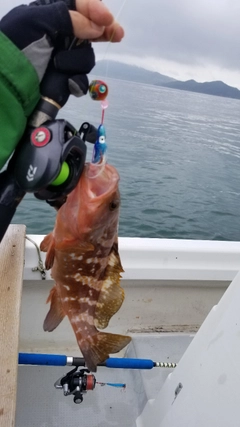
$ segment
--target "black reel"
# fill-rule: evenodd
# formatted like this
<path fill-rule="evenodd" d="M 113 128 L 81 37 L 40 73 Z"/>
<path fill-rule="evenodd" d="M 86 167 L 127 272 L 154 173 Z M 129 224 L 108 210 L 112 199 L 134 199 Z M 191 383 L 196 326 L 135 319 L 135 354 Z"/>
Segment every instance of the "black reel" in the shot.
<path fill-rule="evenodd" d="M 83 399 L 83 394 L 90 390 L 92 390 L 95 388 L 96 380 L 95 376 L 90 373 L 88 369 L 82 369 L 78 370 L 78 366 L 57 381 L 54 385 L 56 389 L 62 389 L 64 396 L 73 395 L 73 399 L 74 403 L 78 404 L 82 403 Z"/>
<path fill-rule="evenodd" d="M 38 127 L 28 126 L 26 131 L 23 137 L 10 161 L 6 170 L 0 174 L 0 215 L 1 219 L 0 230 L 0 243 L 4 235 L 11 220 L 15 213 L 17 207 L 27 192 L 33 193 L 38 199 L 45 200 L 56 209 L 60 208 L 65 201 L 68 194 L 74 189 L 78 182 L 83 171 L 87 149 L 84 141 L 95 143 L 97 136 L 97 129 L 85 121 L 78 132 L 67 120 L 48 120 Z"/>
<path fill-rule="evenodd" d="M 53 199 L 65 196 L 71 192 L 77 184 L 83 170 L 86 157 L 86 145 L 74 127 L 68 122 L 63 120 L 46 121 L 43 125 L 37 128 L 28 128 L 20 146 L 18 147 L 14 156 L 14 177 L 19 187 L 26 192 L 30 192 L 34 193 L 36 197 L 42 200 Z"/>

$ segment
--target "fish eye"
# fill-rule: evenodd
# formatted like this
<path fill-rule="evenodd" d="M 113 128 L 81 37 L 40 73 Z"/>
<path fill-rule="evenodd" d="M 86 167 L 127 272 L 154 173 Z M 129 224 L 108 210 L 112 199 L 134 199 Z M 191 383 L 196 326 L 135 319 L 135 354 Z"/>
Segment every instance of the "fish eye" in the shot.
<path fill-rule="evenodd" d="M 119 207 L 119 200 L 112 200 L 109 205 L 109 207 L 110 211 L 114 211 L 115 209 Z"/>

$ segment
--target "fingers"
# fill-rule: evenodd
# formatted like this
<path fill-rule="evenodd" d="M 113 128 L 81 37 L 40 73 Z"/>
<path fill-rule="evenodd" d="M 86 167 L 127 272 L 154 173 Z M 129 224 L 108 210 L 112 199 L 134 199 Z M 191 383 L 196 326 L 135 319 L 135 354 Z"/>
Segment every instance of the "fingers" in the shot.
<path fill-rule="evenodd" d="M 108 9 L 104 4 L 104 3 L 98 0 L 76 0 L 76 8 L 77 12 L 78 12 L 96 24 L 100 26 L 107 26 L 112 24 L 114 20 L 113 16 Z"/>
<path fill-rule="evenodd" d="M 124 31 L 122 27 L 116 22 L 115 21 L 112 25 L 105 28 L 103 33 L 101 36 L 96 39 L 90 40 L 95 42 L 98 41 L 103 41 L 116 42 L 120 42 L 124 36 Z"/>
<path fill-rule="evenodd" d="M 105 41 L 118 42 L 122 39 L 124 35 L 124 31 L 122 27 L 116 22 L 114 22 L 114 17 L 102 2 L 98 0 L 76 0 L 76 7 L 77 11 L 69 11 L 71 18 L 73 26 L 74 33 L 77 38 L 84 39 L 88 39 L 92 41 Z"/>
<path fill-rule="evenodd" d="M 75 36 L 79 39 L 94 39 L 100 37 L 104 32 L 105 28 L 104 26 L 100 26 L 96 24 L 81 14 L 75 11 L 69 11 L 73 27 L 73 31 Z"/>

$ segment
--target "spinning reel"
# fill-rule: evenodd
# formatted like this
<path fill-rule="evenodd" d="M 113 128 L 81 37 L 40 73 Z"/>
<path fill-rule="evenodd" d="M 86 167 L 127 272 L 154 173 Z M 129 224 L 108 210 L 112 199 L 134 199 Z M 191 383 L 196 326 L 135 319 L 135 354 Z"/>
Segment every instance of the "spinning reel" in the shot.
<path fill-rule="evenodd" d="M 94 375 L 89 373 L 89 369 L 82 369 L 78 370 L 78 367 L 76 367 L 58 380 L 56 381 L 54 385 L 56 389 L 62 389 L 64 396 L 73 395 L 73 399 L 74 403 L 78 404 L 82 403 L 83 399 L 83 394 L 90 390 L 92 390 L 95 388 L 96 380 Z"/>

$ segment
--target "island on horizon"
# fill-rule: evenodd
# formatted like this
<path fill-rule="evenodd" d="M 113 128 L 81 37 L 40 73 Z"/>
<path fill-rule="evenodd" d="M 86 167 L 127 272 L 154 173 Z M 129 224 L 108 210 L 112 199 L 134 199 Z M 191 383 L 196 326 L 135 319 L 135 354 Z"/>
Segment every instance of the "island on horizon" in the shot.
<path fill-rule="evenodd" d="M 221 81 L 213 81 L 200 83 L 194 80 L 180 81 L 159 73 L 157 72 L 150 71 L 140 67 L 110 60 L 99 60 L 91 73 L 95 75 L 105 75 L 107 70 L 108 77 L 118 79 L 140 83 L 155 85 L 173 89 L 175 89 L 199 93 L 236 99 L 240 99 L 240 90 Z"/>

